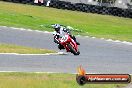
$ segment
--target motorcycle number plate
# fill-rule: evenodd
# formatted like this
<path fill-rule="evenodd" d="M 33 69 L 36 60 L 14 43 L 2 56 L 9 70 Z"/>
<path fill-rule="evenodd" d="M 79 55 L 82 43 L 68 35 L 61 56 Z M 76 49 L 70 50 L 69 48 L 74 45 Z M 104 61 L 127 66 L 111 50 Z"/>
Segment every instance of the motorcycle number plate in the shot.
<path fill-rule="evenodd" d="M 65 37 L 64 35 L 61 39 L 61 42 L 65 42 L 67 39 L 66 35 Z"/>

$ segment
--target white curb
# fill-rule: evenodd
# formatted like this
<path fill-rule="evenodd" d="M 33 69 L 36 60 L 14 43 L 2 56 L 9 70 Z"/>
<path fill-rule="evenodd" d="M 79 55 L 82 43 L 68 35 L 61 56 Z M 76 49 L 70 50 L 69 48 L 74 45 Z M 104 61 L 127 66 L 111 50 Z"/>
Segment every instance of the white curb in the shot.
<path fill-rule="evenodd" d="M 10 27 L 4 26 L 0 26 L 0 27 L 9 28 L 17 30 L 25 31 L 34 32 L 46 33 L 50 34 L 54 32 L 43 31 L 35 30 L 20 28 Z"/>
<path fill-rule="evenodd" d="M 0 26 L 0 27 L 9 28 L 10 28 L 23 31 L 27 31 L 34 32 L 32 31 L 42 33 L 52 34 L 53 32 L 44 31 L 36 30 L 27 29 L 21 28 L 10 27 L 4 26 Z M 118 40 L 114 40 L 110 39 L 101 38 L 99 39 L 104 40 L 110 42 L 120 43 L 128 45 L 132 45 L 132 42 L 122 41 Z M 84 36 L 84 37 L 88 38 L 92 38 L 95 39 L 97 37 Z M 77 35 L 79 37 L 82 35 Z"/>
<path fill-rule="evenodd" d="M 25 54 L 13 53 L 0 53 L 0 55 L 13 55 L 26 56 L 39 56 L 43 55 L 41 56 L 47 55 L 45 56 L 50 55 L 66 55 L 68 54 L 63 52 L 60 52 L 56 53 L 52 53 L 40 54 Z"/>

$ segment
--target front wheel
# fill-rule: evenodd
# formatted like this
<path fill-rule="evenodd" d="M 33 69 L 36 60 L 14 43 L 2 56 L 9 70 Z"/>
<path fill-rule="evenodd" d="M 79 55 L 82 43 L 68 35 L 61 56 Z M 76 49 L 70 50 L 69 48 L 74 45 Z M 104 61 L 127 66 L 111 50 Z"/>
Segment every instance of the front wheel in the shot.
<path fill-rule="evenodd" d="M 68 46 L 72 54 L 73 53 L 75 55 L 79 55 L 80 54 L 79 50 L 77 53 L 76 51 L 69 43 Z"/>

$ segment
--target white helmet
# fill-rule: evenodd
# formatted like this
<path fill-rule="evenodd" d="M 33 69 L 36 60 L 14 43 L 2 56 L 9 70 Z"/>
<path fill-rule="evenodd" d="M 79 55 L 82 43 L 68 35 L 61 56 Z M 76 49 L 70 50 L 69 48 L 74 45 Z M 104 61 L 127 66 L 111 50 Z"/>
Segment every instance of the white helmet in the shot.
<path fill-rule="evenodd" d="M 55 30 L 56 31 L 58 32 L 59 31 L 61 26 L 58 24 L 54 24 L 53 27 Z"/>
<path fill-rule="evenodd" d="M 60 28 L 60 25 L 58 24 L 54 24 L 54 28 L 57 29 L 55 28 Z"/>

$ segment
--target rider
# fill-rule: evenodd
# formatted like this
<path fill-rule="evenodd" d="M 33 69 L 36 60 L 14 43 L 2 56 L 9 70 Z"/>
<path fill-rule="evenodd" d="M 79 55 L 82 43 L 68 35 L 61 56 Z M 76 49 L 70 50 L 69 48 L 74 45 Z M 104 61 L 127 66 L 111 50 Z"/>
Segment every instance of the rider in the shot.
<path fill-rule="evenodd" d="M 71 35 L 70 31 L 71 30 L 67 28 L 62 25 L 57 24 L 53 24 L 55 25 L 52 25 L 55 30 L 54 34 L 53 32 L 54 38 L 54 42 L 58 44 L 58 47 L 60 50 L 65 48 L 59 43 L 58 39 L 60 35 L 60 33 L 61 35 L 63 31 L 64 32 L 68 33 L 73 40 L 78 44 L 76 45 L 80 45 L 79 41 L 78 43 L 74 35 Z"/>

